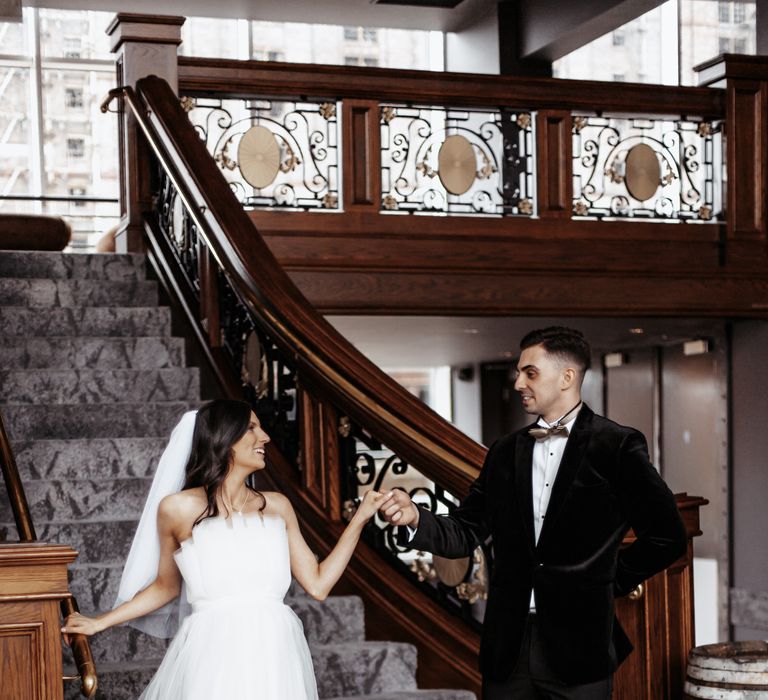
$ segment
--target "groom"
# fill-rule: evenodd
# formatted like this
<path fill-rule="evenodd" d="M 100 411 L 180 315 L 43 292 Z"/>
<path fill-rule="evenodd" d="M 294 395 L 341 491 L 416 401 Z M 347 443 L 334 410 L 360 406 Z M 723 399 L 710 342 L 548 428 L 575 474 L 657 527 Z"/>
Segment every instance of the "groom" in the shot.
<path fill-rule="evenodd" d="M 436 516 L 413 503 L 405 492 L 397 489 L 381 510 L 388 522 L 408 527 L 399 534 L 412 548 L 451 558 L 467 557 L 481 543 L 492 536 L 494 559 L 480 653 L 484 700 L 537 699 L 609 700 L 614 670 L 632 649 L 614 614 L 614 598 L 630 593 L 639 583 L 668 566 L 686 551 L 686 534 L 672 494 L 651 464 L 643 434 L 597 415 L 581 401 L 581 386 L 590 362 L 590 348 L 580 332 L 559 326 L 532 331 L 522 339 L 515 388 L 521 395 L 524 411 L 537 417 L 534 424 L 500 439 L 491 446 L 480 474 L 460 506 L 447 516 Z M 621 548 L 623 537 L 631 526 L 637 538 L 627 548 Z"/>

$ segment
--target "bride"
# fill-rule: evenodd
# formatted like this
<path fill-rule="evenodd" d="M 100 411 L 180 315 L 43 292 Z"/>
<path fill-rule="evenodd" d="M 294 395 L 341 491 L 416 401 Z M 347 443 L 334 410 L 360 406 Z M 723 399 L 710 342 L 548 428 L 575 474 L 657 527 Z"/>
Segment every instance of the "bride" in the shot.
<path fill-rule="evenodd" d="M 179 627 L 154 678 L 142 694 L 142 700 L 208 700 L 213 697 L 246 700 L 317 700 L 317 691 L 310 654 L 300 620 L 283 601 L 293 576 L 314 599 L 324 600 L 348 564 L 364 525 L 389 495 L 369 491 L 331 553 L 319 563 L 301 535 L 296 516 L 288 498 L 276 492 L 259 492 L 246 485 L 247 476 L 265 467 L 265 446 L 269 439 L 249 405 L 241 401 L 216 400 L 184 415 L 174 431 L 161 459 L 124 570 L 117 602 L 111 611 L 92 618 L 77 613 L 65 619 L 63 634 L 94 634 L 125 621 L 155 636 L 173 636 L 175 626 L 173 600 L 182 595 L 177 614 Z"/>

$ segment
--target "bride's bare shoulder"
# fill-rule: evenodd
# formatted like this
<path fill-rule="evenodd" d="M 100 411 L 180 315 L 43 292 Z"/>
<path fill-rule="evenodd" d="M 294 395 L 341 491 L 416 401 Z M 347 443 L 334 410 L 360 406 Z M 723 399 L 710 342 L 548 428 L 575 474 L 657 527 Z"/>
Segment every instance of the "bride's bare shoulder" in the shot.
<path fill-rule="evenodd" d="M 181 521 L 185 522 L 191 518 L 195 518 L 207 507 L 207 500 L 203 488 L 194 488 L 181 491 L 164 497 L 159 504 L 158 517 L 168 519 L 171 523 Z"/>
<path fill-rule="evenodd" d="M 265 500 L 265 512 L 268 514 L 282 515 L 285 519 L 289 514 L 293 514 L 293 508 L 288 498 L 281 493 L 274 491 L 260 491 Z"/>

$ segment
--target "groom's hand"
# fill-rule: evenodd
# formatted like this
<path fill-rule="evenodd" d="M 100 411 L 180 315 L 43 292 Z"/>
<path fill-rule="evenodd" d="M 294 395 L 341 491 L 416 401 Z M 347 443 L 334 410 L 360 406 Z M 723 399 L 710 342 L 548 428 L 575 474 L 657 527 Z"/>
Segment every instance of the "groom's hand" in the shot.
<path fill-rule="evenodd" d="M 389 523 L 400 526 L 408 526 L 414 529 L 418 528 L 419 516 L 419 510 L 406 492 L 399 489 L 394 489 L 391 496 L 380 507 L 380 512 L 383 518 Z"/>

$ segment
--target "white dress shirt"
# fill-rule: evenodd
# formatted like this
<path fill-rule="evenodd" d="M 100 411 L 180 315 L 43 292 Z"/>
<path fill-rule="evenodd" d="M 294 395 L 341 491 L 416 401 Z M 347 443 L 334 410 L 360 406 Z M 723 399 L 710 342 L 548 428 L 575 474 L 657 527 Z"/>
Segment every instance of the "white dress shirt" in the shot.
<path fill-rule="evenodd" d="M 568 434 L 556 434 L 536 441 L 534 446 L 532 460 L 532 491 L 535 540 L 537 544 L 544 523 L 553 487 L 573 423 L 578 415 L 581 405 L 572 414 L 568 421 L 562 424 L 568 430 Z M 540 416 L 536 425 L 546 428 L 555 426 L 559 419 L 549 424 Z M 535 598 L 532 590 L 530 604 L 531 611 L 535 611 Z"/>

